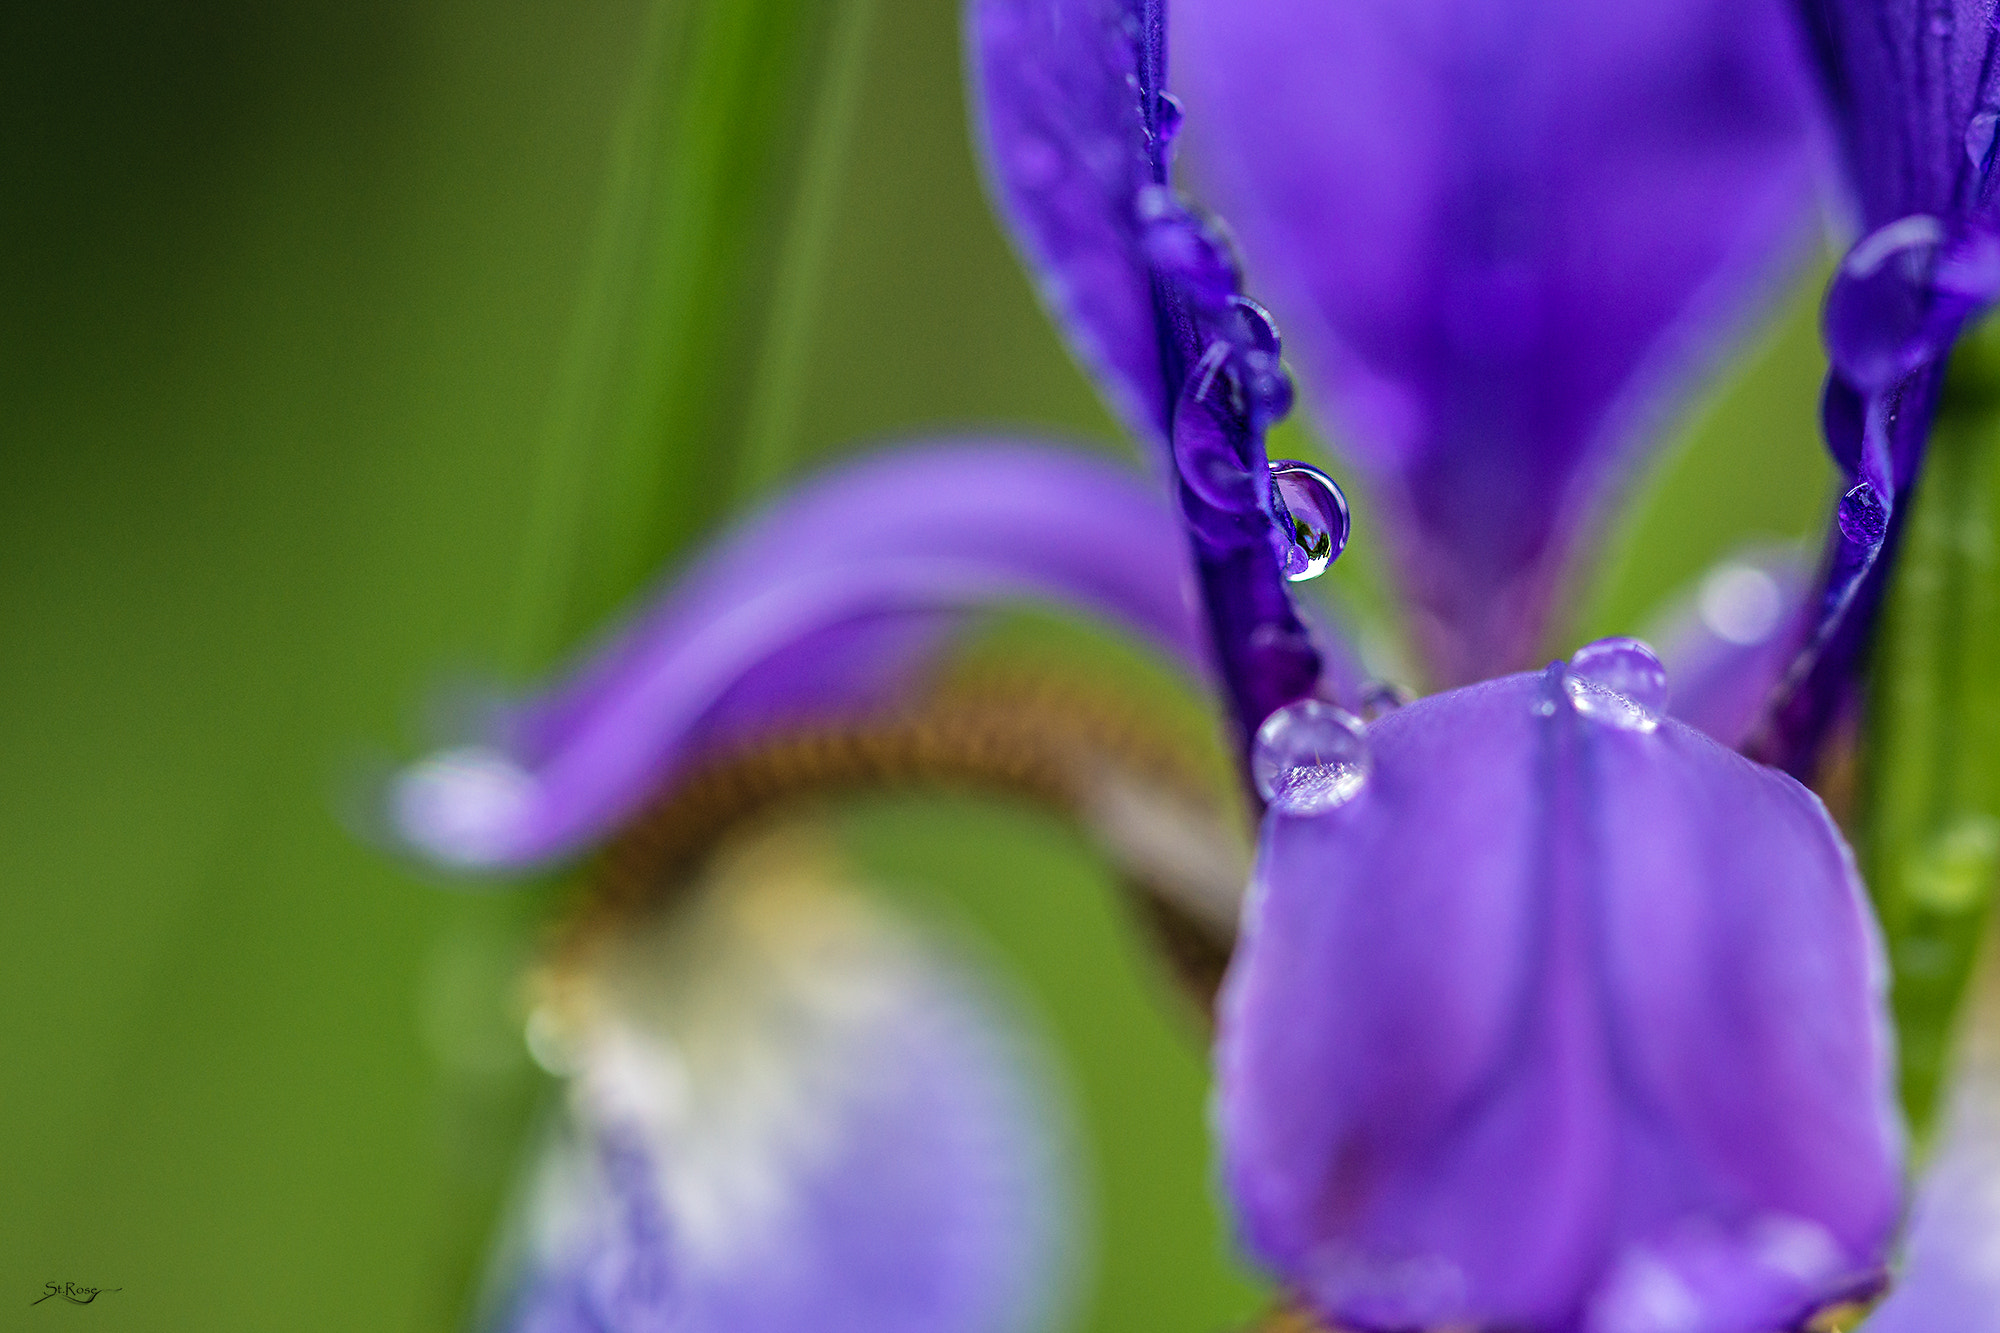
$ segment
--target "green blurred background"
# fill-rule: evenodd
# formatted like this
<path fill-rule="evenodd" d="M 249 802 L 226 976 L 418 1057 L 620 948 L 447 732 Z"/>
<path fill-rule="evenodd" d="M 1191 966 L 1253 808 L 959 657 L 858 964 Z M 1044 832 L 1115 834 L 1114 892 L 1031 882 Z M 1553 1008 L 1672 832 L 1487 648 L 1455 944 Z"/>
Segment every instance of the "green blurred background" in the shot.
<path fill-rule="evenodd" d="M 371 762 L 421 745 L 425 699 L 466 672 L 526 682 L 659 565 L 783 478 L 839 452 L 898 436 L 998 423 L 1118 446 L 1113 426 L 1059 346 L 987 210 L 969 151 L 951 0 L 513 3 L 193 3 L 20 7 L 0 22 L 0 378 L 0 886 L 10 949 L 0 988 L 0 1328 L 387 1330 L 455 1328 L 541 1087 L 520 1049 L 511 981 L 552 890 L 483 898 L 418 878 L 356 837 L 342 813 Z M 854 855 L 907 901 L 984 935 L 1032 996 L 1079 1096 L 1098 1234 L 1083 1327 L 1218 1330 L 1261 1304 L 1211 1199 L 1202 1047 L 1080 843 L 1039 815 L 967 801 L 872 801 L 842 823 Z M 1802 294 L 1647 480 L 1580 606 L 1588 633 L 1628 630 L 1735 542 L 1810 531 L 1828 498 L 1812 413 L 1820 367 Z M 1386 608 L 1360 496 L 1361 547 L 1330 579 L 1364 608 Z M 28 1303 L 51 1279 L 119 1289 L 88 1309 Z M 1291 425 L 1274 454 L 1315 448 Z"/>

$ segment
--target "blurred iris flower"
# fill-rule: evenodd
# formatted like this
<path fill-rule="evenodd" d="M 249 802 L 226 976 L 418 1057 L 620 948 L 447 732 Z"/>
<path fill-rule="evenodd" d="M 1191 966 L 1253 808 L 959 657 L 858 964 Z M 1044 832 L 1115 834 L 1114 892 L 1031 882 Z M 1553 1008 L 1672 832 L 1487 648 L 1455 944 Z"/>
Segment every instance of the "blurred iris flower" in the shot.
<path fill-rule="evenodd" d="M 1172 185 L 1184 109 L 1166 90 L 1167 12 L 1160 0 L 971 0 L 967 28 L 978 135 L 998 205 L 1069 341 L 1148 454 L 1159 487 L 1115 465 L 1020 441 L 933 442 L 851 465 L 805 485 L 727 535 L 543 694 L 504 711 L 485 738 L 407 769 L 392 797 L 400 835 L 437 862 L 486 873 L 546 865 L 616 837 L 603 905 L 556 967 L 550 1007 L 577 1111 L 532 1215 L 512 1317 L 521 1329 L 1028 1328 L 1059 1265 L 1034 1235 L 1051 1199 L 999 1020 L 841 895 L 790 897 L 700 867 L 743 813 L 844 786 L 965 780 L 1040 796 L 1076 818 L 1149 896 L 1199 986 L 1218 962 L 1216 1126 L 1242 1241 L 1311 1315 L 1357 1331 L 1462 1328 L 1591 1333 L 1773 1333 L 1880 1289 L 1901 1212 L 1902 1126 L 1892 1098 L 1881 952 L 1849 849 L 1810 790 L 1729 748 L 1741 741 L 1803 773 L 1852 670 L 1952 335 L 1993 290 L 1982 202 L 1999 111 L 1983 101 L 1993 39 L 1984 5 L 1808 0 L 1809 28 L 1867 235 L 1843 263 L 1828 304 L 1830 437 L 1855 480 L 1815 587 L 1744 566 L 1722 582 L 1675 688 L 1648 646 L 1608 639 L 1530 672 L 1586 537 L 1669 408 L 1780 278 L 1809 212 L 1814 111 L 1793 14 L 1756 0 L 1182 1 L 1190 146 L 1242 247 Z M 1221 819 L 1133 745 L 1042 700 L 986 711 L 939 694 L 931 666 L 965 612 L 1020 598 L 1078 609 L 1146 637 L 1216 697 L 1260 825 L 1248 894 L 1238 903 Z M 1340 555 L 1348 507 L 1325 472 L 1265 454 L 1264 433 L 1293 400 L 1272 315 L 1243 294 L 1244 263 L 1297 336 L 1311 397 L 1377 498 L 1434 695 L 1412 702 L 1376 683 L 1292 589 Z"/>

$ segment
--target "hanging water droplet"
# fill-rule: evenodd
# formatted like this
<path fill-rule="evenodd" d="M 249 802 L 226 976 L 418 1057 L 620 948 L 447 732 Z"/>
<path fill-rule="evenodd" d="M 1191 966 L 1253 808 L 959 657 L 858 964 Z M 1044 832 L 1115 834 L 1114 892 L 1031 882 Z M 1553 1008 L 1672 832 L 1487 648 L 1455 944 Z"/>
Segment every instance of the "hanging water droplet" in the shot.
<path fill-rule="evenodd" d="M 1361 721 L 1343 710 L 1324 701 L 1305 699 L 1276 710 L 1260 724 L 1253 743 L 1250 768 L 1257 789 L 1274 810 L 1295 815 L 1321 814 L 1351 801 L 1364 788 L 1372 769 L 1372 757 Z"/>
<path fill-rule="evenodd" d="M 1348 504 L 1339 486 L 1321 470 L 1302 462 L 1282 460 L 1270 462 L 1272 509 L 1280 531 L 1276 536 L 1280 565 L 1287 579 L 1296 582 L 1318 577 L 1343 552 L 1351 529 Z"/>
<path fill-rule="evenodd" d="M 1873 485 L 1863 480 L 1842 497 L 1837 510 L 1837 522 L 1844 536 L 1857 545 L 1870 549 L 1880 543 L 1886 532 L 1889 517 L 1888 508 Z"/>
<path fill-rule="evenodd" d="M 1181 289 L 1195 305 L 1209 312 L 1225 309 L 1240 286 L 1240 273 L 1233 253 L 1225 240 L 1184 206 L 1170 186 L 1148 185 L 1137 192 L 1133 209 L 1143 228 L 1142 242 L 1149 261 L 1163 274 L 1179 281 Z"/>
<path fill-rule="evenodd" d="M 1650 646 L 1637 639 L 1616 637 L 1588 643 L 1571 657 L 1563 682 L 1574 709 L 1581 715 L 1624 730 L 1651 732 L 1657 728 L 1668 699 L 1668 681 L 1664 667 Z"/>
<path fill-rule="evenodd" d="M 1412 702 L 1416 696 L 1409 689 L 1393 682 L 1372 679 L 1361 687 L 1359 698 L 1360 716 L 1366 721 L 1371 722 Z"/>
<path fill-rule="evenodd" d="M 1996 144 L 1996 138 L 2000 138 L 2000 108 L 1982 107 L 1969 118 L 1965 136 L 1965 148 L 1974 168 L 1983 176 L 1991 170 Z"/>
<path fill-rule="evenodd" d="M 1917 214 L 1893 221 L 1860 240 L 1842 261 L 1829 288 L 1824 313 L 1824 332 L 1830 359 L 1853 384 L 1864 391 L 1882 389 L 1941 353 L 1964 311 L 1957 301 L 1941 300 L 1935 278 L 1949 236 L 1944 223 L 1933 215 Z"/>
<path fill-rule="evenodd" d="M 1184 107 L 1177 97 L 1167 92 L 1160 92 L 1156 100 L 1156 131 L 1163 146 L 1171 147 L 1181 129 L 1184 119 Z"/>

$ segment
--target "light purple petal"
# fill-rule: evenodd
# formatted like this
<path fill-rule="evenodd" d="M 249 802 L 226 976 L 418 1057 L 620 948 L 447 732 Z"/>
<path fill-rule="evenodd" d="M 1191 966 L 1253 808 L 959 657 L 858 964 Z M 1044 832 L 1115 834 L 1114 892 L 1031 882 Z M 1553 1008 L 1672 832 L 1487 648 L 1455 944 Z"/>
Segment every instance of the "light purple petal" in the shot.
<path fill-rule="evenodd" d="M 965 443 L 914 447 L 850 465 L 819 479 L 731 533 L 588 657 L 567 682 L 523 706 L 490 745 L 447 752 L 404 773 L 393 795 L 399 831 L 422 852 L 452 865 L 495 868 L 526 865 L 569 853 L 605 834 L 650 798 L 700 749 L 819 714 L 880 704 L 886 690 L 904 682 L 934 640 L 936 616 L 1010 599 L 1045 599 L 1118 621 L 1203 673 L 1206 654 L 1182 536 L 1144 480 L 1109 462 L 1028 444 Z"/>
<path fill-rule="evenodd" d="M 1865 1324 L 1866 1333 L 2000 1333 L 2000 1041 L 1996 996 L 1989 984 L 1972 1018 L 1975 1039 L 1962 1056 L 1943 1139 L 1929 1167 L 1914 1207 L 1902 1271 L 1887 1300 Z"/>
<path fill-rule="evenodd" d="M 956 961 L 847 907 L 783 893 L 759 906 L 753 889 L 746 930 L 699 930 L 648 958 L 665 966 L 638 1002 L 592 1014 L 577 1043 L 570 1123 L 546 1156 L 526 1212 L 505 1331 L 523 1333 L 1034 1333 L 1064 1296 L 1070 1229 L 1059 1116 L 1016 1020 Z"/>
<path fill-rule="evenodd" d="M 1039 282 L 1043 298 L 1128 425 L 1142 435 L 1164 442 L 1177 389 L 1169 387 L 1142 222 L 1135 208 L 1141 189 L 1164 181 L 1164 151 L 1154 152 L 1158 107 L 1149 119 L 1137 81 L 1143 57 L 1160 48 L 1161 34 L 1145 32 L 1141 0 L 978 0 L 967 9 L 969 59 L 974 86 L 975 128 L 995 198 Z"/>
<path fill-rule="evenodd" d="M 1801 234 L 1809 196 L 1802 84 L 1787 16 L 1770 0 L 1480 0 L 1360 0 L 1308 5 L 1281 0 L 1175 0 L 1176 78 L 1187 94 L 1189 147 L 1211 199 L 1232 221 L 1252 282 L 1267 297 L 1338 443 L 1375 478 L 1435 674 L 1448 685 L 1532 661 L 1568 547 L 1678 389 Z"/>
<path fill-rule="evenodd" d="M 1616 728 L 1571 708 L 1557 668 L 1428 697 L 1370 725 L 1374 775 L 1350 803 L 1315 817 L 1269 816 L 1241 942 L 1221 1000 L 1219 1113 L 1229 1188 L 1250 1250 L 1331 1319 L 1362 1331 L 1459 1325 L 1576 1333 L 1768 1333 L 1862 1282 L 1882 1263 L 1898 1211 L 1900 1131 L 1892 1097 L 1880 951 L 1849 854 L 1815 797 L 1788 777 L 1748 762 L 1672 719 L 1649 732 Z"/>

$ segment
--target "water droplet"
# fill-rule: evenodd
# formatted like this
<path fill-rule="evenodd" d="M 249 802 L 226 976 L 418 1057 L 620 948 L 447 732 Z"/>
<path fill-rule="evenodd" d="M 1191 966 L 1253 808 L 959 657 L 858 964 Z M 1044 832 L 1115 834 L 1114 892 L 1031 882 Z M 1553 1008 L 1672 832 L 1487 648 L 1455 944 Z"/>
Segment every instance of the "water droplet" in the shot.
<path fill-rule="evenodd" d="M 1983 176 L 1990 171 L 1994 160 L 1996 140 L 2000 140 L 2000 109 L 1983 107 L 1969 117 L 1965 137 L 1965 148 L 1974 168 Z"/>
<path fill-rule="evenodd" d="M 1886 532 L 1889 517 L 1888 508 L 1874 486 L 1864 480 L 1852 488 L 1842 497 L 1837 510 L 1837 521 L 1843 535 L 1852 543 L 1870 549 L 1880 543 Z"/>
<path fill-rule="evenodd" d="M 1408 688 L 1392 682 L 1380 680 L 1371 680 L 1362 686 L 1359 696 L 1360 715 L 1366 721 L 1371 722 L 1412 702 L 1416 696 Z"/>
<path fill-rule="evenodd" d="M 1149 184 L 1137 193 L 1134 208 L 1143 229 L 1143 245 L 1150 262 L 1165 275 L 1177 280 L 1189 300 L 1208 313 L 1225 309 L 1240 287 L 1240 273 L 1232 251 L 1219 234 L 1187 210 L 1170 187 Z"/>
<path fill-rule="evenodd" d="M 1321 470 L 1302 462 L 1282 460 L 1270 463 L 1273 514 L 1280 528 L 1277 538 L 1279 561 L 1287 579 L 1296 582 L 1317 578 L 1342 553 L 1349 537 L 1350 516 L 1346 498 L 1337 484 Z"/>
<path fill-rule="evenodd" d="M 1255 300 L 1239 294 L 1232 297 L 1228 305 L 1237 317 L 1238 327 L 1236 341 L 1245 352 L 1260 353 L 1275 358 L 1281 353 L 1281 339 L 1275 322 L 1265 307 Z"/>
<path fill-rule="evenodd" d="M 1572 655 L 1563 682 L 1572 704 L 1579 714 L 1621 729 L 1642 732 L 1655 731 L 1667 703 L 1668 683 L 1664 667 L 1651 647 L 1638 639 L 1615 637 L 1589 643 Z"/>
<path fill-rule="evenodd" d="M 1161 92 L 1156 99 L 1156 117 L 1157 133 L 1163 146 L 1172 146 L 1184 122 L 1184 107 L 1177 97 L 1167 92 Z"/>
<path fill-rule="evenodd" d="M 1329 703 L 1308 698 L 1276 710 L 1259 726 L 1251 752 L 1251 772 L 1258 791 L 1275 810 L 1296 816 L 1328 812 L 1352 800 L 1365 786 L 1372 768 L 1372 757 L 1360 719 Z"/>
<path fill-rule="evenodd" d="M 1703 581 L 1698 596 L 1698 611 L 1704 627 L 1722 641 L 1744 647 L 1764 642 L 1777 627 L 1784 610 L 1783 591 L 1774 575 L 1755 565 L 1733 562 L 1717 567 Z"/>
<path fill-rule="evenodd" d="M 1844 258 L 1829 289 L 1824 314 L 1825 338 L 1832 363 L 1862 391 L 1882 389 L 1940 354 L 1969 306 L 1962 300 L 1942 299 L 1935 279 L 1949 237 L 1944 223 L 1932 215 L 1919 214 L 1897 219 L 1863 238 Z"/>

